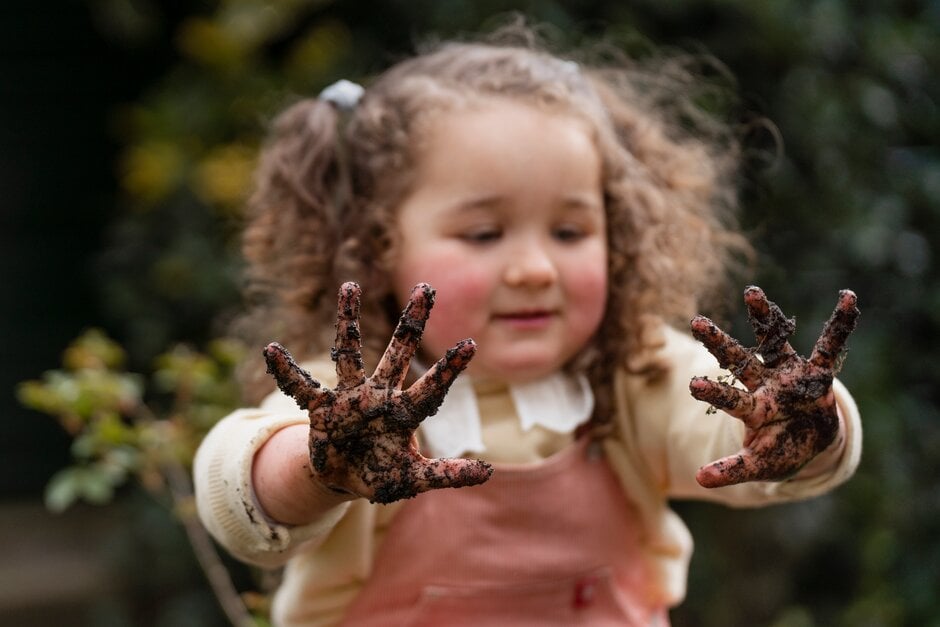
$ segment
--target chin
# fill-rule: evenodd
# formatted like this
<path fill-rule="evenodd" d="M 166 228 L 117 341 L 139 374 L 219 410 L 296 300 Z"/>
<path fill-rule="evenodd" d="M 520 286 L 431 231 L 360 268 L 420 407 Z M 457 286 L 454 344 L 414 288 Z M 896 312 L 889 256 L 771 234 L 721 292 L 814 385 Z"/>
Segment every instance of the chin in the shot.
<path fill-rule="evenodd" d="M 472 368 L 472 361 L 469 373 L 473 376 L 478 373 L 482 377 L 502 380 L 509 383 L 520 384 L 536 380 L 552 374 L 561 368 L 564 362 L 556 359 L 536 358 L 521 359 L 517 357 L 513 359 L 498 360 L 498 363 L 484 365 L 477 371 Z"/>

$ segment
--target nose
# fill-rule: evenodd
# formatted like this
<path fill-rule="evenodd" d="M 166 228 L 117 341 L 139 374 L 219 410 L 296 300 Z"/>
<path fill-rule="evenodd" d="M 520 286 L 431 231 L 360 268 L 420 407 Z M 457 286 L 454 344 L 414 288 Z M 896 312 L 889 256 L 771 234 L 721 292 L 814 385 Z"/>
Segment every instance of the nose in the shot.
<path fill-rule="evenodd" d="M 536 241 L 527 241 L 516 247 L 510 253 L 504 277 L 507 284 L 515 287 L 520 286 L 529 286 L 540 287 L 552 284 L 558 277 L 558 271 L 550 253 L 542 242 Z"/>

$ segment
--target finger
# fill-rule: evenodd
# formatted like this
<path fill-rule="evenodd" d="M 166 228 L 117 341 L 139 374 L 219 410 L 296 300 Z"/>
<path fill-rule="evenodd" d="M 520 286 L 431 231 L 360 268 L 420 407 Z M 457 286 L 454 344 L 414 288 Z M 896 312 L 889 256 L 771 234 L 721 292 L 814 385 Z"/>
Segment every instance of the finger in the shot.
<path fill-rule="evenodd" d="M 465 339 L 453 347 L 402 395 L 410 405 L 410 413 L 415 420 L 415 426 L 424 419 L 436 413 L 443 401 L 446 394 L 456 377 L 466 368 L 476 351 L 476 345 L 472 339 Z"/>
<path fill-rule="evenodd" d="M 307 410 L 315 408 L 328 396 L 328 392 L 322 387 L 320 383 L 311 377 L 309 373 L 298 366 L 289 352 L 278 343 L 270 343 L 263 351 L 268 373 L 273 375 L 279 388 L 286 394 L 294 399 L 301 408 Z"/>
<path fill-rule="evenodd" d="M 363 489 L 360 493 L 366 496 L 371 502 L 385 504 L 413 497 L 420 493 L 433 489 L 466 487 L 480 484 L 489 479 L 494 469 L 489 463 L 478 460 L 458 459 L 428 459 L 416 454 L 412 460 L 399 467 L 400 471 L 382 475 L 371 480 L 367 479 L 363 482 Z"/>
<path fill-rule="evenodd" d="M 361 337 L 359 327 L 360 300 L 361 292 L 360 288 L 355 282 L 346 282 L 340 288 L 338 296 L 336 331 L 334 346 L 331 352 L 331 357 L 336 364 L 337 382 L 337 389 L 353 387 L 362 383 L 365 379 L 361 350 Z"/>
<path fill-rule="evenodd" d="M 715 488 L 733 485 L 750 481 L 765 480 L 766 469 L 746 450 L 743 449 L 737 453 L 712 462 L 700 468 L 696 474 L 696 481 L 705 488 Z"/>
<path fill-rule="evenodd" d="M 698 400 L 708 403 L 743 421 L 749 428 L 756 428 L 774 416 L 774 408 L 765 402 L 762 398 L 724 383 L 710 380 L 705 377 L 693 377 L 689 386 L 692 396 Z"/>
<path fill-rule="evenodd" d="M 407 372 L 409 364 L 417 349 L 433 304 L 435 292 L 427 283 L 420 283 L 413 288 L 408 303 L 401 316 L 392 338 L 372 377 L 375 384 L 384 387 L 400 388 Z"/>
<path fill-rule="evenodd" d="M 750 390 L 754 390 L 760 385 L 764 372 L 764 366 L 755 355 L 743 347 L 739 342 L 723 331 L 709 319 L 703 316 L 696 316 L 690 323 L 691 330 L 694 337 L 705 346 L 718 361 L 721 367 L 729 370 Z"/>
<path fill-rule="evenodd" d="M 745 289 L 744 298 L 748 311 L 748 316 L 758 342 L 757 351 L 763 356 L 765 365 L 773 367 L 782 359 L 796 353 L 787 340 L 795 331 L 795 321 L 792 317 L 788 319 L 777 305 L 768 299 L 762 290 L 756 286 L 750 286 Z"/>
<path fill-rule="evenodd" d="M 857 306 L 857 296 L 850 290 L 841 290 L 838 303 L 815 345 L 810 358 L 810 362 L 818 366 L 829 369 L 834 368 L 840 354 L 844 350 L 847 339 L 856 327 L 860 312 Z"/>
<path fill-rule="evenodd" d="M 418 492 L 423 492 L 433 489 L 467 487 L 484 483 L 490 478 L 493 472 L 493 467 L 488 463 L 480 460 L 464 459 L 429 459 L 416 463 L 414 469 L 414 482 Z"/>

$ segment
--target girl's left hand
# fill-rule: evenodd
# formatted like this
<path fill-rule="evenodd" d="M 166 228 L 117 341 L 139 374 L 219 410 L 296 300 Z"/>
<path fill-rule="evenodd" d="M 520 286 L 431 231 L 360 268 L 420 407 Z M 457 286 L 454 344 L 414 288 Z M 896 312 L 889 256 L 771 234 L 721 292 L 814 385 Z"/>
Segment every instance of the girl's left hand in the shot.
<path fill-rule="evenodd" d="M 752 286 L 745 289 L 744 298 L 758 343 L 757 348 L 747 349 L 705 317 L 697 316 L 691 322 L 692 333 L 716 358 L 722 368 L 728 369 L 747 390 L 703 377 L 693 377 L 689 386 L 692 396 L 742 420 L 746 427 L 743 448 L 736 453 L 708 464 L 699 469 L 695 479 L 704 487 L 712 488 L 752 481 L 779 481 L 791 477 L 841 436 L 832 382 L 847 339 L 854 329 L 859 315 L 856 295 L 850 290 L 841 290 L 838 304 L 816 343 L 809 360 L 797 354 L 787 340 L 795 329 L 795 321 L 787 318 L 776 304 L 768 300 L 760 288 Z"/>

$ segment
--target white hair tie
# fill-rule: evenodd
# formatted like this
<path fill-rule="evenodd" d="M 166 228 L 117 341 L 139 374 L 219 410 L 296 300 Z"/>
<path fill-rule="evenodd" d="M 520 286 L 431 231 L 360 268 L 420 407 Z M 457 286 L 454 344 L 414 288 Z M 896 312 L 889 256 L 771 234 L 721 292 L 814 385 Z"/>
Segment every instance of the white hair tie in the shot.
<path fill-rule="evenodd" d="M 317 98 L 331 103 L 341 110 L 346 111 L 350 111 L 354 109 L 364 93 L 364 88 L 360 85 L 345 79 L 340 79 L 322 90 Z"/>

